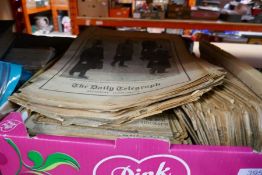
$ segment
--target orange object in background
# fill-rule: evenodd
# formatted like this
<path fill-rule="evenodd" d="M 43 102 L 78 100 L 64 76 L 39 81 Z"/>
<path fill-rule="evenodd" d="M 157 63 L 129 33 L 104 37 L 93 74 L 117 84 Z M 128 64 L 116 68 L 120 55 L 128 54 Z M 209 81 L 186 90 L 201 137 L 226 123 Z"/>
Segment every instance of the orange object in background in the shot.
<path fill-rule="evenodd" d="M 188 2 L 188 6 L 191 7 L 197 6 L 196 5 L 196 0 L 189 0 Z"/>
<path fill-rule="evenodd" d="M 128 18 L 130 13 L 130 8 L 126 7 L 113 7 L 115 8 L 110 8 L 109 12 L 109 16 L 112 17 L 124 18 Z"/>

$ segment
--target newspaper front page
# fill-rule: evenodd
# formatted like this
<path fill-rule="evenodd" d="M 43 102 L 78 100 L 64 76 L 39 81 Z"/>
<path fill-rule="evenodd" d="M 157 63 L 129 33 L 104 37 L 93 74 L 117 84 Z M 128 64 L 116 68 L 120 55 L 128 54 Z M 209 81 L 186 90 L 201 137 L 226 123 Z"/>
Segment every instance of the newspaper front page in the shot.
<path fill-rule="evenodd" d="M 144 105 L 175 97 L 182 94 L 195 91 L 194 87 L 205 88 L 212 84 L 213 80 L 223 74 L 215 69 L 208 69 L 194 60 L 195 59 L 187 50 L 181 38 L 177 36 L 163 35 L 156 35 L 140 33 L 130 33 L 97 29 L 90 29 L 77 38 L 76 40 L 65 54 L 52 68 L 35 79 L 33 83 L 21 90 L 20 98 L 31 103 L 73 109 L 87 109 L 90 111 L 117 111 L 133 107 Z"/>

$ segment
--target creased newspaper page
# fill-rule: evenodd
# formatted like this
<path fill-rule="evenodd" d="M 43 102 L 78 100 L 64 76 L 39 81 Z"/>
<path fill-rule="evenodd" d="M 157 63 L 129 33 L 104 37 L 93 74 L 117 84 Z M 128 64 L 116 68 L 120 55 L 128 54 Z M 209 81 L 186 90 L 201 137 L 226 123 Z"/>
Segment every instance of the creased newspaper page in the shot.
<path fill-rule="evenodd" d="M 25 101 L 36 104 L 73 109 L 77 109 L 93 111 L 109 111 L 113 112 L 140 106 L 147 106 L 153 103 L 177 97 L 182 94 L 189 94 L 201 89 L 208 89 L 214 85 L 216 80 L 222 81 L 224 73 L 214 68 L 210 69 L 196 60 L 187 50 L 181 38 L 174 35 L 163 35 L 115 31 L 95 28 L 86 31 L 76 39 L 64 56 L 54 66 L 34 80 L 30 85 L 22 89 L 20 94 L 14 95 Z"/>

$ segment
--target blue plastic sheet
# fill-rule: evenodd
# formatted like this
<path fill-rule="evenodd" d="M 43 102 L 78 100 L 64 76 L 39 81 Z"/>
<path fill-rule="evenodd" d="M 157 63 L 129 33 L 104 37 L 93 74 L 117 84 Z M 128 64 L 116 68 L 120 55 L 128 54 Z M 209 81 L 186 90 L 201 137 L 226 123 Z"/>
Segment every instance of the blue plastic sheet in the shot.
<path fill-rule="evenodd" d="M 12 94 L 16 87 L 20 79 L 22 71 L 22 66 L 14 64 L 12 64 L 0 61 L 0 106 L 5 103 L 10 95 Z"/>

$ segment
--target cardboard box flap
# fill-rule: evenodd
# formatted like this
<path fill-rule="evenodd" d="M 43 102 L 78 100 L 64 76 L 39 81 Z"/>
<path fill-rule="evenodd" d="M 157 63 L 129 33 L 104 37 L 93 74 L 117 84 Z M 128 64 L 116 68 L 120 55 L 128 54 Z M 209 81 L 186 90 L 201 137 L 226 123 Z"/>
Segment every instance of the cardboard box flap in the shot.
<path fill-rule="evenodd" d="M 138 138 L 120 138 L 115 141 L 56 136 L 44 135 L 38 135 L 32 138 L 28 137 L 20 113 L 12 113 L 1 122 L 0 153 L 0 174 L 5 174 L 9 175 L 16 174 L 41 174 L 84 175 L 105 175 L 109 174 L 114 175 L 169 175 L 173 174 L 186 175 L 250 175 L 250 172 L 258 174 L 262 171 L 262 154 L 253 152 L 250 148 L 210 146 L 186 145 L 170 145 L 168 141 L 152 139 Z"/>
<path fill-rule="evenodd" d="M 42 134 L 39 134 L 34 137 L 36 139 L 49 141 L 60 142 L 66 142 L 78 144 L 86 144 L 95 146 L 96 145 L 110 147 L 113 149 L 116 147 L 115 144 L 116 142 L 112 140 L 95 139 L 93 138 L 81 138 L 77 137 L 63 136 L 58 136 Z"/>

